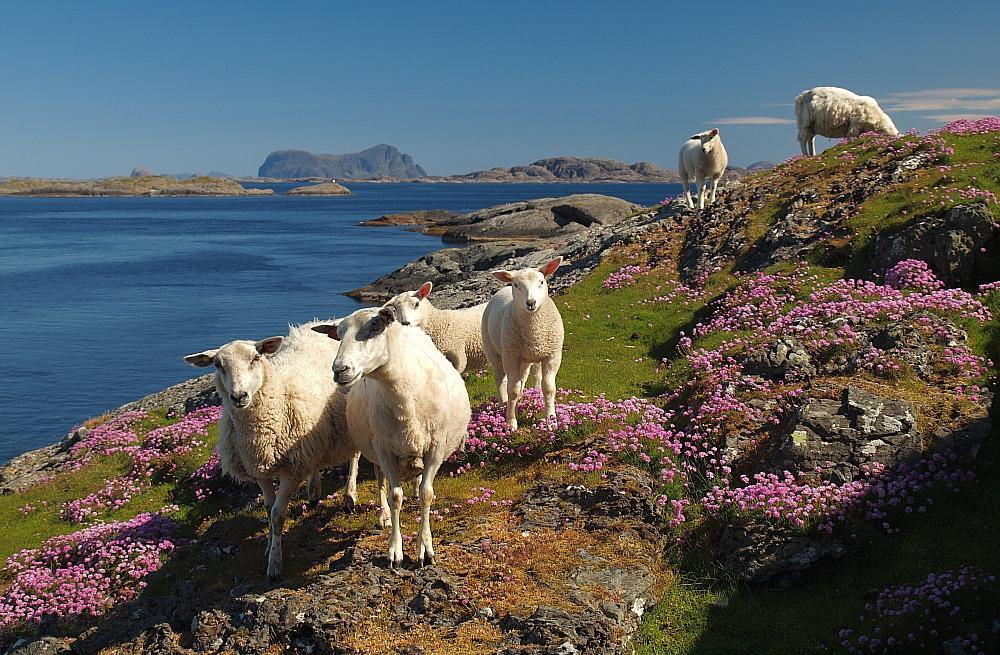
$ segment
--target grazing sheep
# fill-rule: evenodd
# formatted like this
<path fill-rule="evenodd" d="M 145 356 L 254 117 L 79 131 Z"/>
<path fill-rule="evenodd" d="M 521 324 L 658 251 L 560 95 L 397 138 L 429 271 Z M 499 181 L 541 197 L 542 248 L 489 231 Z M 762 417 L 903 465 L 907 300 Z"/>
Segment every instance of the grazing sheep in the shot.
<path fill-rule="evenodd" d="M 561 364 L 564 329 L 560 313 L 548 293 L 546 278 L 552 275 L 562 262 L 562 257 L 558 257 L 539 268 L 527 268 L 515 271 L 494 271 L 492 276 L 508 285 L 496 292 L 488 303 L 483 316 L 482 327 L 484 351 L 494 370 L 499 401 L 506 404 L 506 421 L 511 429 L 517 429 L 516 406 L 522 394 L 530 367 L 537 362 L 541 367 L 541 384 L 546 406 L 546 417 L 555 417 L 556 375 Z"/>
<path fill-rule="evenodd" d="M 258 341 L 237 340 L 214 349 L 185 356 L 183 360 L 196 367 L 216 366 L 214 382 L 225 409 L 219 423 L 217 448 L 223 472 L 238 480 L 257 482 L 261 489 L 270 527 L 267 574 L 272 582 L 280 578 L 282 569 L 281 538 L 289 500 L 305 478 L 310 477 L 310 497 L 319 500 L 319 471 L 351 461 L 345 497 L 345 505 L 351 509 L 356 501 L 356 479 L 360 454 L 348 435 L 346 417 L 346 394 L 330 380 L 329 367 L 337 351 L 330 342 L 310 329 L 315 322 L 296 327 L 291 326 L 287 337 L 276 336 Z M 277 493 L 271 482 L 278 479 Z"/>
<path fill-rule="evenodd" d="M 425 333 L 415 327 L 400 325 L 391 306 L 358 310 L 335 324 L 317 325 L 312 328 L 340 341 L 340 345 L 333 365 L 334 379 L 342 386 L 351 388 L 347 402 L 347 421 L 352 438 L 368 459 L 376 464 L 380 502 L 384 497 L 384 484 L 387 480 L 392 497 L 388 559 L 392 568 L 403 561 L 402 534 L 400 526 L 400 512 L 403 500 L 402 481 L 419 478 L 418 493 L 422 511 L 418 557 L 422 565 L 434 564 L 430 511 L 434 496 L 433 483 L 440 465 L 464 443 L 471 417 L 470 401 L 463 379 Z"/>
<path fill-rule="evenodd" d="M 704 181 L 711 180 L 711 195 L 709 204 L 715 202 L 718 183 L 725 172 L 728 164 L 728 156 L 718 129 L 713 129 L 693 135 L 683 144 L 678 157 L 678 169 L 683 187 L 687 207 L 693 209 L 694 205 L 690 192 L 690 179 L 694 178 L 699 188 L 699 209 L 704 209 L 707 188 Z"/>
<path fill-rule="evenodd" d="M 889 116 L 885 114 L 874 98 L 867 96 L 860 96 L 848 90 L 836 87 L 816 87 L 803 92 L 795 98 L 795 111 L 798 128 L 798 139 L 803 155 L 810 156 L 815 155 L 815 135 L 832 138 L 855 137 L 866 132 L 878 132 L 890 135 L 900 134 Z"/>

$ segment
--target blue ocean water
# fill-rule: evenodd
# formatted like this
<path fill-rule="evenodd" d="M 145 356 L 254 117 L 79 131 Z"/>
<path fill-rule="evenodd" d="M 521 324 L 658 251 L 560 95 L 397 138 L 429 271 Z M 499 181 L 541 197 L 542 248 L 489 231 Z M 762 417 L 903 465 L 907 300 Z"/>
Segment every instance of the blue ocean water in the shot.
<path fill-rule="evenodd" d="M 679 184 L 351 184 L 353 195 L 342 197 L 130 198 L 0 198 L 0 342 L 5 345 L 0 377 L 0 463 L 20 453 L 53 442 L 82 420 L 198 374 L 180 357 L 238 338 L 257 338 L 284 333 L 288 323 L 348 313 L 359 306 L 342 292 L 361 286 L 419 256 L 443 247 L 439 239 L 392 228 L 363 228 L 355 223 L 388 213 L 436 208 L 465 212 L 512 201 L 580 193 L 604 193 L 649 206 L 679 191 Z"/>

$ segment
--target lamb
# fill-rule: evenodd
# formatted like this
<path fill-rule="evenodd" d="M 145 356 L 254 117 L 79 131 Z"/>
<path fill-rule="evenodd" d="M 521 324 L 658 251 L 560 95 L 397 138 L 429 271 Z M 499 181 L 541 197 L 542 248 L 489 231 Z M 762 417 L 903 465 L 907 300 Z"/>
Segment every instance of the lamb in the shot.
<path fill-rule="evenodd" d="M 803 155 L 810 156 L 815 155 L 815 135 L 832 138 L 855 137 L 866 132 L 876 132 L 897 136 L 899 133 L 891 118 L 882 110 L 874 98 L 867 96 L 860 96 L 848 90 L 836 87 L 816 87 L 800 93 L 795 99 L 795 111 L 798 128 L 798 139 Z"/>
<path fill-rule="evenodd" d="M 280 579 L 282 571 L 281 538 L 289 500 L 305 478 L 310 477 L 310 496 L 317 501 L 319 496 L 319 470 L 351 462 L 344 504 L 352 509 L 356 501 L 356 483 L 360 453 L 348 436 L 346 417 L 347 395 L 330 380 L 329 367 L 336 353 L 329 340 L 310 329 L 317 323 L 307 323 L 301 326 L 290 326 L 288 337 L 275 336 L 258 341 L 236 340 L 214 349 L 188 355 L 183 360 L 195 367 L 216 366 L 214 384 L 223 404 L 223 415 L 219 422 L 217 447 L 223 472 L 237 480 L 254 481 L 260 486 L 269 522 L 267 577 L 272 581 Z M 278 479 L 277 493 L 271 482 Z"/>
<path fill-rule="evenodd" d="M 481 328 L 482 316 L 486 307 L 486 303 L 463 309 L 453 310 L 437 309 L 428 298 L 434 285 L 429 280 L 423 284 L 415 291 L 402 292 L 386 303 L 384 307 L 392 307 L 399 323 L 405 326 L 412 325 L 422 329 L 460 374 L 469 368 L 476 370 L 485 366 L 487 362 L 483 348 Z"/>
<path fill-rule="evenodd" d="M 539 268 L 527 268 L 514 271 L 494 271 L 492 276 L 508 285 L 496 292 L 485 308 L 482 324 L 484 351 L 494 370 L 499 401 L 506 405 L 506 422 L 511 429 L 517 429 L 516 407 L 524 388 L 529 369 L 535 362 L 541 366 L 541 384 L 548 417 L 555 417 L 555 404 L 556 376 L 561 363 L 564 331 L 561 315 L 548 293 L 546 278 L 552 275 L 562 263 L 562 257 L 558 257 Z"/>
<path fill-rule="evenodd" d="M 462 377 L 426 334 L 417 328 L 400 324 L 392 307 L 360 309 L 337 323 L 313 326 L 315 330 L 341 342 L 333 365 L 334 379 L 345 388 L 351 388 L 347 401 L 347 423 L 352 437 L 368 459 L 376 464 L 380 501 L 384 506 L 385 482 L 389 487 L 393 502 L 389 508 L 390 528 L 388 559 L 391 568 L 403 563 L 403 553 L 400 514 L 403 498 L 402 481 L 418 478 L 418 494 L 421 505 L 421 519 L 418 558 L 422 565 L 433 565 L 435 557 L 431 529 L 430 511 L 434 496 L 434 479 L 442 463 L 460 447 L 466 437 L 471 414 L 469 397 Z"/>
<path fill-rule="evenodd" d="M 699 188 L 699 209 L 704 209 L 706 192 L 705 180 L 711 180 L 711 197 L 708 204 L 715 203 L 718 182 L 725 172 L 728 164 L 728 156 L 718 129 L 714 129 L 694 134 L 683 144 L 678 157 L 678 170 L 683 187 L 687 207 L 693 209 L 694 205 L 690 192 L 690 178 L 694 178 Z"/>
<path fill-rule="evenodd" d="M 392 306 L 400 324 L 419 327 L 430 336 L 435 345 L 461 374 L 469 369 L 478 370 L 488 363 L 483 348 L 481 324 L 486 303 L 458 310 L 444 310 L 436 308 L 428 298 L 433 288 L 432 282 L 427 281 L 415 291 L 401 292 L 382 306 Z M 540 366 L 532 365 L 532 377 L 539 385 L 541 380 Z"/>

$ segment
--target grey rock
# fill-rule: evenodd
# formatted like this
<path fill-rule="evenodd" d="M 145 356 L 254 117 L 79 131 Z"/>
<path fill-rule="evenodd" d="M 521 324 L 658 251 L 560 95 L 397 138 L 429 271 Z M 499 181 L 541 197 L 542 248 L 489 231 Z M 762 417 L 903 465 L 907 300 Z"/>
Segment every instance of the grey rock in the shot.
<path fill-rule="evenodd" d="M 33 641 L 25 639 L 20 640 L 12 645 L 8 650 L 4 651 L 4 655 L 68 655 L 73 653 L 69 640 L 50 636 L 46 636 Z"/>
<path fill-rule="evenodd" d="M 954 206 L 946 211 L 930 214 L 916 218 L 902 229 L 889 234 L 881 234 L 875 240 L 867 268 L 870 275 L 880 275 L 902 260 L 915 259 L 926 261 L 942 280 L 950 286 L 958 286 L 970 281 L 980 249 L 996 236 L 993 215 L 985 203 Z"/>
<path fill-rule="evenodd" d="M 737 579 L 756 584 L 767 583 L 786 587 L 821 561 L 840 558 L 848 552 L 846 545 L 839 541 L 828 537 L 808 535 L 763 524 L 746 523 L 729 525 L 725 528 L 717 547 L 718 559 L 729 574 Z"/>
<path fill-rule="evenodd" d="M 758 375 L 766 378 L 778 380 L 807 379 L 815 374 L 815 368 L 807 351 L 794 337 L 782 337 L 772 342 L 761 349 L 751 354 L 743 365 L 744 371 L 751 375 Z"/>
<path fill-rule="evenodd" d="M 637 205 L 614 197 L 595 194 L 577 194 L 560 198 L 548 198 L 502 205 L 467 214 L 445 229 L 442 239 L 452 242 L 464 242 L 480 240 L 544 238 L 566 235 L 597 225 L 610 225 L 630 216 L 641 208 Z"/>
<path fill-rule="evenodd" d="M 921 451 L 921 440 L 916 428 L 916 410 L 911 403 L 897 399 L 883 398 L 854 387 L 847 387 L 841 400 L 807 399 L 796 415 L 772 462 L 774 469 L 807 472 L 817 467 L 823 468 L 824 476 L 839 482 L 851 481 L 860 476 L 862 465 L 877 462 L 890 466 L 918 455 Z"/>

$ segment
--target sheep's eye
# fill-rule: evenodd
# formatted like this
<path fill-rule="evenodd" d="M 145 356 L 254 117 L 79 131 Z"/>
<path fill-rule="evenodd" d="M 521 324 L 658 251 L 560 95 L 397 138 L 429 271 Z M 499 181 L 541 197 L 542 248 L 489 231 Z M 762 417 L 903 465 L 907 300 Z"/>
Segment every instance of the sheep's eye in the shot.
<path fill-rule="evenodd" d="M 415 301 L 414 305 L 415 309 L 417 307 L 419 307 L 420 301 L 418 300 L 419 301 Z"/>
<path fill-rule="evenodd" d="M 262 355 L 258 354 L 254 356 L 251 361 L 252 364 L 259 362 L 261 358 L 261 356 Z"/>
<path fill-rule="evenodd" d="M 220 371 L 224 370 L 223 364 L 217 361 L 215 362 L 214 363 L 215 367 Z"/>

